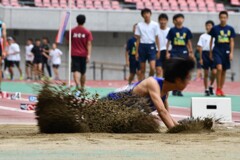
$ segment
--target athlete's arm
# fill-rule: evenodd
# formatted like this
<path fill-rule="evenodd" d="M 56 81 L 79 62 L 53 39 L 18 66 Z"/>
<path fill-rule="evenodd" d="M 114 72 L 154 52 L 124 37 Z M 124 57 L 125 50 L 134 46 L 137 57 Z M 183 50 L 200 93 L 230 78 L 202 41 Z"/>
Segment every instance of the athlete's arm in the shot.
<path fill-rule="evenodd" d="M 168 99 L 168 95 L 166 99 L 164 102 L 165 107 L 169 113 L 169 108 Z M 179 123 L 171 117 L 174 124 L 174 125 L 178 125 Z"/>
<path fill-rule="evenodd" d="M 90 41 L 88 41 L 87 46 L 88 53 L 87 58 L 87 64 L 90 60 L 92 51 L 92 42 Z"/>
<path fill-rule="evenodd" d="M 203 65 L 202 52 L 202 47 L 198 45 L 197 47 L 198 53 L 199 51 L 200 58 L 199 62 L 202 66 Z"/>
<path fill-rule="evenodd" d="M 155 38 L 156 43 L 157 47 L 157 59 L 161 58 L 160 57 L 160 42 L 158 36 L 158 34 Z"/>
<path fill-rule="evenodd" d="M 125 57 L 126 65 L 129 66 L 129 59 L 128 55 L 129 51 L 126 51 L 125 53 Z"/>
<path fill-rule="evenodd" d="M 170 41 L 168 39 L 166 46 L 166 58 L 169 59 L 170 57 L 169 49 L 170 43 Z"/>
<path fill-rule="evenodd" d="M 209 46 L 210 44 L 210 51 L 209 56 L 211 60 L 213 60 L 213 56 L 212 49 L 213 51 L 212 47 L 213 41 L 213 37 L 211 37 L 210 42 Z"/>
<path fill-rule="evenodd" d="M 189 52 L 189 56 L 192 58 L 194 58 L 192 45 L 192 41 L 190 40 L 188 40 L 187 47 Z"/>
<path fill-rule="evenodd" d="M 2 32 L 3 44 L 2 53 L 3 51 L 3 56 L 6 56 L 6 50 L 5 50 L 7 46 L 7 34 L 6 27 L 5 23 L 2 23 Z"/>
<path fill-rule="evenodd" d="M 140 41 L 140 36 L 139 35 L 135 35 L 136 39 L 137 39 L 136 42 L 136 55 L 135 56 L 137 61 L 139 57 L 139 51 L 138 53 Z"/>
<path fill-rule="evenodd" d="M 165 107 L 163 102 L 160 97 L 161 97 L 161 93 L 160 92 L 159 87 L 155 87 L 159 85 L 158 84 L 154 79 L 149 79 L 148 84 L 147 82 L 147 86 L 148 92 L 152 101 L 153 101 L 154 105 L 156 108 L 160 117 L 164 123 L 168 128 L 171 128 L 175 126 L 174 122 L 173 122 L 172 118 L 169 113 Z"/>
<path fill-rule="evenodd" d="M 233 60 L 234 54 L 234 44 L 235 46 L 234 38 L 230 38 L 230 56 L 229 54 L 230 58 L 229 56 L 230 60 Z"/>

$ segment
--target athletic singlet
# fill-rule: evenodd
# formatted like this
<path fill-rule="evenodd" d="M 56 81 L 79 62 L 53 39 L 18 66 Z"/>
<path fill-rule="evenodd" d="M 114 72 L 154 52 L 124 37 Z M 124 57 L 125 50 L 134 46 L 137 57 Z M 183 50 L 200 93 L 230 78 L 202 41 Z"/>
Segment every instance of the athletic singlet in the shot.
<path fill-rule="evenodd" d="M 118 89 L 113 92 L 108 94 L 107 97 L 109 99 L 113 100 L 117 100 L 121 98 L 122 97 L 118 95 L 126 94 L 124 95 L 130 95 L 132 94 L 132 90 L 139 84 L 142 82 L 140 81 L 135 83 L 134 83 L 123 87 Z M 160 90 L 161 91 L 162 91 L 164 80 L 165 79 L 161 78 L 154 77 L 154 79 L 158 82 Z M 154 106 L 152 101 L 150 102 L 152 103 L 151 106 L 152 110 L 156 110 L 155 106 Z M 165 95 L 161 97 L 162 101 L 164 102 L 166 99 L 166 95 Z M 150 98 L 149 96 L 148 98 Z"/>

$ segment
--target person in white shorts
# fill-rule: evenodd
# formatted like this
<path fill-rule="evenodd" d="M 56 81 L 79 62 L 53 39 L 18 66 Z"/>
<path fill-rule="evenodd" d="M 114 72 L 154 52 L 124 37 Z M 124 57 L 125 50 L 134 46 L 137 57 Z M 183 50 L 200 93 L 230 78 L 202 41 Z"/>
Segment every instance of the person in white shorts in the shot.
<path fill-rule="evenodd" d="M 26 61 L 25 66 L 25 70 L 27 78 L 27 80 L 31 80 L 32 79 L 33 71 L 33 59 L 34 57 L 31 51 L 33 47 L 33 41 L 32 39 L 28 39 L 26 43 L 25 50 L 25 56 L 26 60 L 25 58 Z"/>
<path fill-rule="evenodd" d="M 52 65 L 55 77 L 55 80 L 59 80 L 59 74 L 58 69 L 61 63 L 61 58 L 62 54 L 63 54 L 61 50 L 57 48 L 57 44 L 55 43 L 53 43 L 52 46 L 52 48 L 50 52 L 51 62 L 52 60 Z"/>

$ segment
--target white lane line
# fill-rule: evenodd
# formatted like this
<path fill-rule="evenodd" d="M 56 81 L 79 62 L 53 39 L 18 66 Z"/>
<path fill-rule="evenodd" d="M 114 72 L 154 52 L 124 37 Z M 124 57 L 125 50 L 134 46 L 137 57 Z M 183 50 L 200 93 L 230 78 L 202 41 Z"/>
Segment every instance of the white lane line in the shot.
<path fill-rule="evenodd" d="M 24 113 L 28 113 L 31 114 L 35 112 L 31 110 L 27 111 L 29 110 L 23 110 L 16 108 L 9 107 L 1 106 L 0 105 L 0 109 L 5 110 L 19 112 Z"/>

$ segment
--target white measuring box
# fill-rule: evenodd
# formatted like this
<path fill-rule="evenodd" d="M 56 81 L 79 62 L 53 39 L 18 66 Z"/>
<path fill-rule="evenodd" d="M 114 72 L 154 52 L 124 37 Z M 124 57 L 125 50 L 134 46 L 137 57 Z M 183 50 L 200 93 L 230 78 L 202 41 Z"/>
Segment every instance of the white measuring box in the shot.
<path fill-rule="evenodd" d="M 193 99 L 192 97 L 191 115 L 191 116 L 195 118 L 200 117 L 202 118 L 207 117 L 211 117 L 216 119 L 220 119 L 221 122 L 232 122 L 232 111 L 231 102 L 231 98 L 216 98 L 198 97 L 194 97 Z"/>

